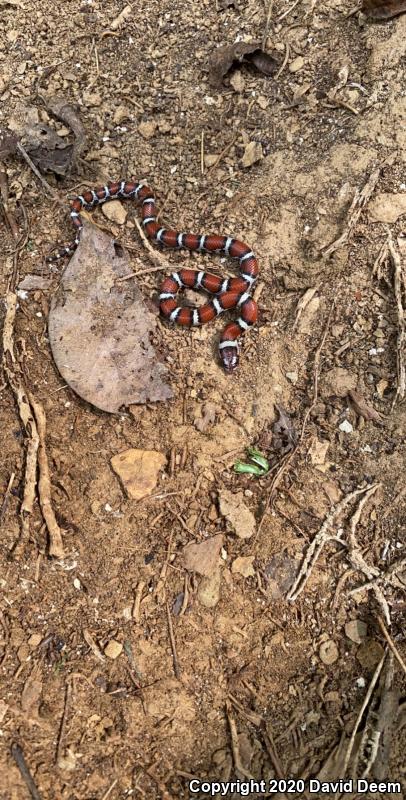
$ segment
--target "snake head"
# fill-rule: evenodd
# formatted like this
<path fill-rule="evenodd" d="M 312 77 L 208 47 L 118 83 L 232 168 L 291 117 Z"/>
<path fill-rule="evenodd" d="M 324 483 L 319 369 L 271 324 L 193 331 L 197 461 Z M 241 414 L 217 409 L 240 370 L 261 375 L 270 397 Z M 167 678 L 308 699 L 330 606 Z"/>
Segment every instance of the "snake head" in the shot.
<path fill-rule="evenodd" d="M 237 367 L 239 362 L 239 356 L 238 347 L 234 345 L 227 344 L 226 346 L 220 349 L 220 355 L 223 367 L 226 373 L 229 374 L 233 373 Z"/>

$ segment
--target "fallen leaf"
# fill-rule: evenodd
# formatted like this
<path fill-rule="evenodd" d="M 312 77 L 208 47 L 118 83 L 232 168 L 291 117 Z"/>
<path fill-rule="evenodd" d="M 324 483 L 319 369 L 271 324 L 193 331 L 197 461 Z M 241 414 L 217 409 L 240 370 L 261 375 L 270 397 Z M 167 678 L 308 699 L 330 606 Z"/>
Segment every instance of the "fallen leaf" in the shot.
<path fill-rule="evenodd" d="M 307 289 L 303 296 L 298 301 L 296 309 L 296 314 L 293 329 L 297 327 L 300 319 L 304 311 L 314 297 L 318 290 L 317 286 Z"/>
<path fill-rule="evenodd" d="M 243 501 L 243 493 L 239 492 L 235 494 L 228 490 L 224 489 L 219 494 L 220 513 L 227 519 L 238 538 L 247 539 L 251 537 L 254 533 L 256 528 L 256 522 L 253 514 Z"/>
<path fill-rule="evenodd" d="M 208 577 L 218 568 L 220 552 L 223 542 L 223 538 L 222 534 L 218 534 L 200 543 L 190 543 L 185 546 L 182 551 L 184 567 L 189 571 L 195 572 L 201 575 Z"/>
<path fill-rule="evenodd" d="M 212 64 L 209 75 L 210 84 L 215 88 L 220 88 L 225 77 L 232 67 L 240 63 L 251 63 L 262 73 L 266 75 L 272 75 L 276 70 L 278 66 L 278 62 L 269 54 L 264 52 L 261 47 L 259 42 L 248 43 L 237 42 L 231 45 L 226 45 L 218 48 L 215 52 L 212 58 Z"/>
<path fill-rule="evenodd" d="M 63 138 L 56 134 L 54 130 L 42 123 L 35 123 L 26 127 L 22 136 L 21 143 L 39 170 L 47 172 L 49 171 L 59 175 L 65 175 L 69 172 L 72 165 L 74 149 L 74 145 L 64 140 Z"/>
<path fill-rule="evenodd" d="M 245 557 L 237 557 L 233 562 L 231 566 L 231 571 L 234 575 L 235 573 L 240 574 L 244 577 L 250 577 L 255 576 L 255 570 L 253 566 L 253 563 L 255 559 L 255 556 L 249 556 Z"/>
<path fill-rule="evenodd" d="M 383 425 L 383 422 L 381 414 L 368 404 L 360 393 L 350 390 L 349 393 L 350 398 L 353 405 L 357 414 L 361 415 L 365 420 L 373 421 L 379 425 Z"/>
<path fill-rule="evenodd" d="M 138 500 L 151 494 L 157 483 L 160 470 L 162 469 L 166 462 L 166 457 L 160 452 L 149 450 L 130 449 L 111 457 L 111 465 L 114 471 L 119 477 L 124 488 L 128 496 L 132 499 Z"/>
<path fill-rule="evenodd" d="M 132 275 L 127 256 L 121 248 L 118 253 L 111 238 L 92 225 L 85 225 L 79 246 L 65 270 L 56 294 L 52 299 L 48 325 L 51 348 L 57 366 L 64 379 L 80 397 L 103 411 L 115 413 L 124 405 L 168 400 L 172 395 L 171 389 L 164 381 L 168 370 L 157 358 L 149 339 L 156 326 L 156 318 L 147 308 L 135 279 L 121 281 L 117 280 Z"/>
<path fill-rule="evenodd" d="M 293 584 L 297 571 L 300 558 L 293 558 L 285 553 L 276 553 L 264 567 L 263 573 L 267 583 L 267 591 L 274 600 L 280 599 L 286 594 Z"/>
<path fill-rule="evenodd" d="M 84 127 L 74 107 L 71 102 L 62 97 L 51 97 L 46 99 L 46 107 L 54 116 L 64 122 L 72 131 L 75 137 L 72 154 L 72 164 L 76 162 L 86 143 L 86 136 Z"/>
<path fill-rule="evenodd" d="M 250 141 L 245 147 L 244 153 L 242 157 L 242 165 L 245 167 L 249 167 L 263 158 L 263 151 L 261 143 L 256 141 Z"/>
<path fill-rule="evenodd" d="M 371 19 L 380 20 L 390 19 L 406 11 L 406 0 L 363 0 L 361 9 L 364 14 Z"/>
<path fill-rule="evenodd" d="M 2 160 L 15 153 L 17 149 L 18 138 L 14 133 L 6 129 L 0 129 L 0 159 Z"/>
<path fill-rule="evenodd" d="M 290 417 L 284 408 L 276 404 L 275 406 L 279 414 L 279 418 L 275 422 L 272 427 L 273 435 L 272 444 L 275 449 L 281 451 L 281 454 L 284 455 L 292 450 L 295 446 L 297 442 L 297 433 Z"/>

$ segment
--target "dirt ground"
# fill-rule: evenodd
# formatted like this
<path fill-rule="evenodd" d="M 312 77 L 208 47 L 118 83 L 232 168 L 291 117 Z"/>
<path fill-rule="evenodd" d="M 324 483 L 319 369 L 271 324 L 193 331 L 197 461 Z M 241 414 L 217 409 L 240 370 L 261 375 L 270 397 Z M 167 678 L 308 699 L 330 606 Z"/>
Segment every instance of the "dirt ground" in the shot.
<path fill-rule="evenodd" d="M 59 375 L 48 342 L 47 315 L 62 272 L 44 261 L 51 248 L 72 236 L 67 214 L 18 155 L 5 158 L 6 208 L 22 239 L 16 241 L 1 212 L 2 294 L 4 298 L 14 269 L 18 284 L 29 274 L 48 279 L 48 288 L 20 292 L 12 334 L 15 358 L 1 378 L 1 487 L 0 800 L 50 799 L 187 798 L 189 779 L 345 778 L 350 774 L 399 783 L 406 796 L 405 613 L 405 435 L 402 323 L 405 265 L 406 15 L 381 23 L 370 22 L 349 1 L 297 2 L 146 0 L 123 14 L 124 0 L 69 2 L 0 0 L 0 125 L 21 132 L 28 121 L 46 123 L 70 143 L 73 133 L 46 110 L 48 97 L 62 96 L 76 108 L 87 138 L 75 170 L 65 177 L 41 171 L 62 201 L 81 188 L 132 175 L 153 185 L 164 224 L 188 231 L 229 233 L 250 244 L 259 258 L 259 325 L 244 337 L 239 371 L 227 377 L 217 362 L 216 347 L 221 321 L 192 332 L 157 322 L 156 346 L 169 372 L 172 400 L 131 406 L 116 414 L 103 413 L 80 399 Z M 26 539 L 19 548 L 27 454 L 33 430 L 20 419 L 9 370 L 44 408 L 53 508 L 63 536 L 64 558 L 50 557 L 45 519 L 35 498 Z M 151 496 L 137 501 L 127 495 L 111 465 L 111 458 L 131 448 L 158 451 L 165 461 Z M 261 41 L 278 64 L 270 76 L 248 63 L 238 64 L 216 88 L 208 79 L 218 46 Z M 108 222 L 98 210 L 94 218 L 121 241 L 135 270 L 154 266 L 133 225 L 138 211 L 127 204 L 124 226 Z M 206 255 L 164 251 L 169 270 L 189 265 L 233 274 L 234 265 Z M 266 454 L 272 470 L 263 477 L 234 473 L 233 466 L 253 444 Z M 205 575 L 185 564 L 185 545 L 214 543 L 220 546 Z M 162 272 L 137 276 L 144 299 L 154 304 Z M 13 754 L 22 752 L 38 790 L 31 793 Z M 288 416 L 288 436 L 277 435 L 278 406 Z M 353 792 L 354 797 L 400 796 Z"/>

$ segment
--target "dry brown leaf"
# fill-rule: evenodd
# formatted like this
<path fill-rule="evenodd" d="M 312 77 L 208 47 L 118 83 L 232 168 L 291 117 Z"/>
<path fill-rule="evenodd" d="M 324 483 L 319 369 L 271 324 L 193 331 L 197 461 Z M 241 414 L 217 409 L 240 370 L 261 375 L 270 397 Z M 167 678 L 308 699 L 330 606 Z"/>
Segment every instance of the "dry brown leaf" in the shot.
<path fill-rule="evenodd" d="M 48 126 L 42 123 L 34 123 L 25 129 L 21 142 L 31 159 L 41 172 L 45 172 L 49 171 L 59 175 L 66 175 L 71 168 L 74 151 L 74 145 L 67 142 Z"/>
<path fill-rule="evenodd" d="M 4 159 L 16 152 L 18 139 L 16 135 L 10 130 L 0 128 L 0 159 Z"/>
<path fill-rule="evenodd" d="M 248 43 L 237 42 L 230 45 L 226 45 L 218 48 L 213 56 L 209 75 L 210 83 L 214 88 L 220 88 L 225 77 L 232 67 L 240 63 L 252 63 L 260 73 L 270 76 L 277 70 L 278 62 L 269 54 L 263 51 L 259 42 Z"/>
<path fill-rule="evenodd" d="M 272 426 L 273 436 L 272 444 L 275 449 L 281 451 L 282 455 L 286 454 L 294 448 L 297 442 L 297 433 L 289 415 L 282 406 L 274 405 L 279 413 L 279 417 Z"/>
<path fill-rule="evenodd" d="M 85 130 L 79 117 L 71 103 L 62 97 L 53 97 L 46 100 L 46 107 L 54 116 L 62 121 L 70 127 L 75 136 L 75 140 L 72 153 L 72 163 L 76 160 L 83 149 L 86 141 L 86 137 Z"/>
<path fill-rule="evenodd" d="M 364 14 L 371 19 L 380 20 L 390 19 L 406 11 L 406 0 L 363 0 L 361 9 Z"/>
<path fill-rule="evenodd" d="M 111 238 L 93 226 L 85 225 L 79 246 L 64 272 L 57 292 L 52 300 L 49 318 L 49 335 L 53 356 L 63 378 L 80 397 L 100 409 L 112 413 L 129 404 L 164 401 L 172 397 L 172 391 L 165 381 L 167 369 L 158 359 L 149 339 L 156 326 L 156 318 L 147 308 L 135 279 L 117 281 L 132 274 L 127 257 L 121 249 L 118 253 Z"/>

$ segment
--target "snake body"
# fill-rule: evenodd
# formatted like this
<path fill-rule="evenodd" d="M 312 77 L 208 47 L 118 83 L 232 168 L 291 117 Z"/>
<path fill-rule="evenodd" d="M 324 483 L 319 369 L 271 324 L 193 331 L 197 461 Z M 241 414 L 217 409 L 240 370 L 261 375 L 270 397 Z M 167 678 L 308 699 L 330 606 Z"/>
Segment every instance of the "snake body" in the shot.
<path fill-rule="evenodd" d="M 221 334 L 219 346 L 220 359 L 226 372 L 231 374 L 238 365 L 239 351 L 238 338 L 257 321 L 257 305 L 251 295 L 258 273 L 258 264 L 254 254 L 246 244 L 229 236 L 186 233 L 161 227 L 157 219 L 155 200 L 152 190 L 144 183 L 123 180 L 115 182 L 109 182 L 105 186 L 87 190 L 70 201 L 70 218 L 76 230 L 75 240 L 47 260 L 56 261 L 73 253 L 78 245 L 83 224 L 80 214 L 82 209 L 89 211 L 110 200 L 137 200 L 141 205 L 142 226 L 148 238 L 169 248 L 222 254 L 239 260 L 239 277 L 225 278 L 203 271 L 183 269 L 165 278 L 160 287 L 159 301 L 161 314 L 172 323 L 187 327 L 197 326 L 207 323 L 226 310 L 238 309 L 239 316 L 236 321 L 228 323 Z M 202 290 L 214 297 L 199 308 L 178 306 L 177 294 L 183 288 Z"/>

